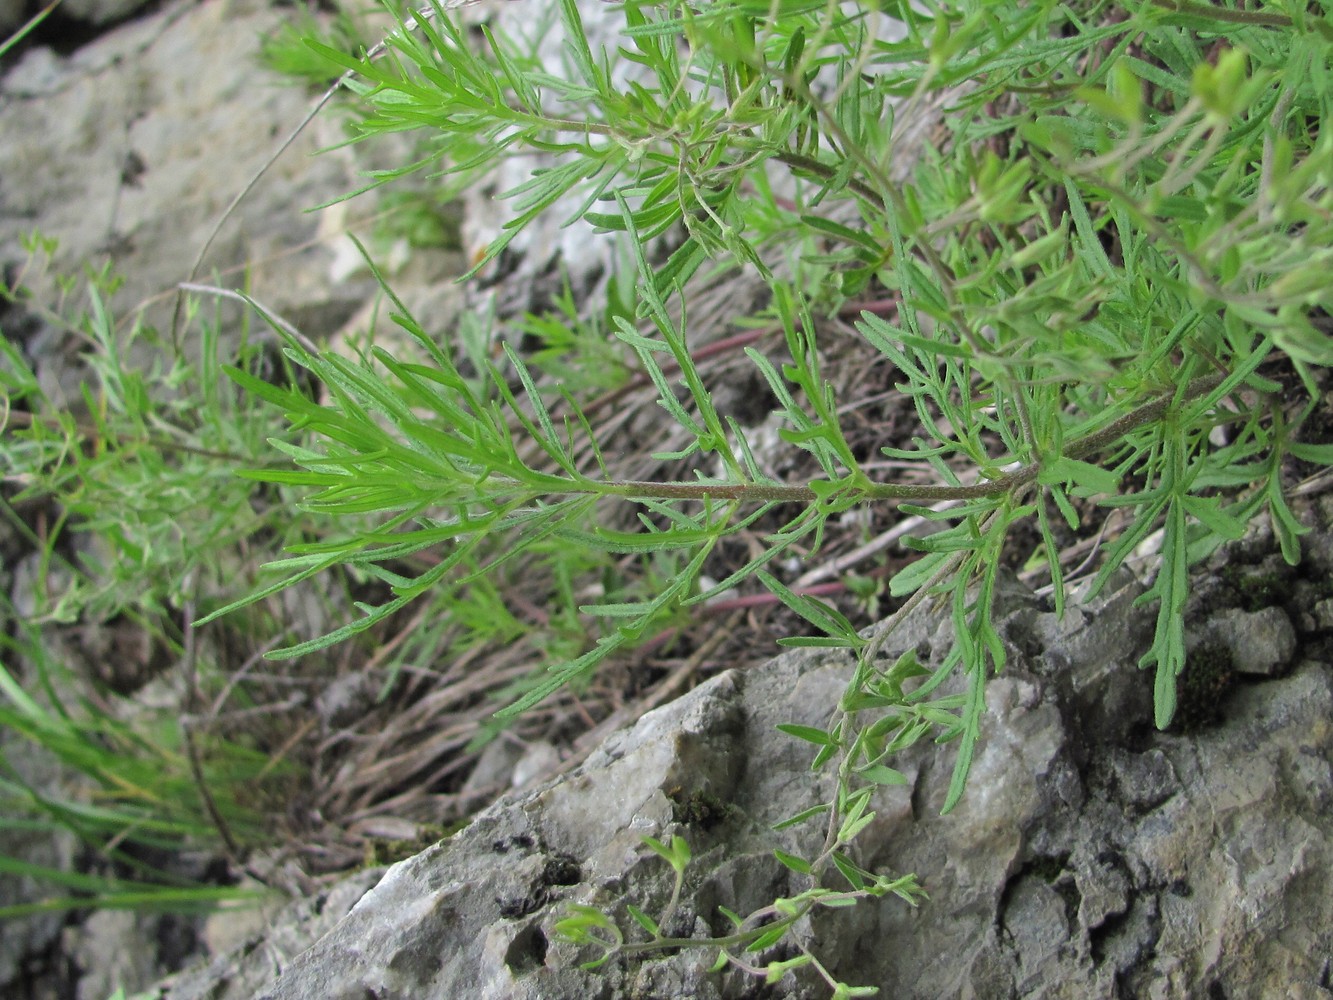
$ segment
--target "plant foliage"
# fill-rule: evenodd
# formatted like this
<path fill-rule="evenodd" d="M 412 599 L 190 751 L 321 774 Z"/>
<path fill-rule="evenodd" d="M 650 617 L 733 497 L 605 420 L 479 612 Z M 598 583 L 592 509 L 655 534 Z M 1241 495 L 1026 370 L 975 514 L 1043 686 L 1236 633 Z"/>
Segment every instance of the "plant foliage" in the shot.
<path fill-rule="evenodd" d="M 0 918 L 87 907 L 199 909 L 258 896 L 253 890 L 202 885 L 153 861 L 193 848 L 259 842 L 269 825 L 260 808 L 268 778 L 283 774 L 278 762 L 235 733 L 214 733 L 191 699 L 175 709 L 132 704 L 119 688 L 142 685 L 163 669 L 155 659 L 199 661 L 190 629 L 181 630 L 182 612 L 233 588 L 254 588 L 254 537 L 268 535 L 277 547 L 303 529 L 286 504 L 255 504 L 253 485 L 235 476 L 238 468 L 264 464 L 270 453 L 271 415 L 220 375 L 220 318 L 190 310 L 188 330 L 199 354 L 192 361 L 168 348 L 140 321 L 117 325 L 108 306 L 118 282 L 105 270 L 55 280 L 61 301 L 48 311 L 30 293 L 57 248 L 51 241 L 29 239 L 30 265 L 0 297 L 72 336 L 79 348 L 77 393 L 43 378 L 16 338 L 0 340 L 0 461 L 5 471 L 0 513 L 10 534 L 32 553 L 12 566 L 16 594 L 0 596 L 5 632 L 0 638 L 0 832 L 6 845 L 71 833 L 93 859 L 93 872 L 71 873 L 0 854 L 0 874 L 32 880 L 57 894 L 0 908 Z M 248 371 L 261 372 L 275 355 L 242 336 L 232 359 Z M 275 635 L 284 631 L 276 616 L 257 614 L 255 625 Z M 113 644 L 117 633 L 138 636 L 123 649 Z M 195 688 L 208 665 L 182 680 Z M 92 660 L 94 677 L 78 667 Z"/>
<path fill-rule="evenodd" d="M 891 755 L 926 736 L 961 743 L 946 809 L 958 802 L 981 728 L 985 681 L 1006 665 L 991 606 L 1006 536 L 1016 524 L 1037 525 L 1060 607 L 1065 594 L 1055 524 L 1078 528 L 1099 508 L 1131 507 L 1132 525 L 1106 547 L 1093 593 L 1155 532 L 1157 626 L 1143 665 L 1156 671 L 1156 724 L 1169 723 L 1185 655 L 1182 615 L 1190 564 L 1266 511 L 1292 560 L 1300 529 L 1283 500 L 1279 466 L 1315 396 L 1312 367 L 1329 364 L 1330 158 L 1327 11 L 1305 5 L 1265 14 L 1198 4 L 834 4 L 805 0 L 621 3 L 615 41 L 594 43 L 575 0 L 558 7 L 560 51 L 483 26 L 480 44 L 441 6 L 400 21 L 381 58 L 353 57 L 312 41 L 366 103 L 358 137 L 420 131 L 426 155 L 380 182 L 426 166 L 465 186 L 521 151 L 548 156 L 526 182 L 504 193 L 512 216 L 476 264 L 484 268 L 543 212 L 624 237 L 633 253 L 638 309 L 613 325 L 689 443 L 665 458 L 694 463 L 693 479 L 655 483 L 611 479 L 575 397 L 555 394 L 512 345 L 469 375 L 401 309 L 417 359 L 378 350 L 356 362 L 291 346 L 287 356 L 328 387 L 322 402 L 232 372 L 242 386 L 284 408 L 306 443 L 284 447 L 298 469 L 257 476 L 310 491 L 302 506 L 325 514 L 380 515 L 378 527 L 294 550 L 274 588 L 347 562 L 381 578 L 394 596 L 341 628 L 279 654 L 301 655 L 361 631 L 433 588 L 456 588 L 553 537 L 617 554 L 679 553 L 678 571 L 652 596 L 582 606 L 608 626 L 590 649 L 560 664 L 505 711 L 519 713 L 651 632 L 664 617 L 753 577 L 820 633 L 807 642 L 847 647 L 859 665 L 827 728 L 784 727 L 839 773 L 824 852 L 783 862 L 816 886 L 787 916 L 824 901 L 823 872 L 835 869 L 857 895 L 904 887 L 856 867 L 845 849 L 869 820 L 875 787 L 899 780 Z M 816 551 L 830 518 L 870 502 L 896 502 L 941 523 L 891 588 L 910 605 L 930 595 L 951 607 L 956 646 L 933 675 L 908 660 L 876 668 L 873 642 L 836 609 L 792 591 L 766 568 L 797 547 Z M 748 352 L 780 406 L 783 442 L 814 457 L 821 475 L 793 484 L 766 475 L 741 427 L 722 416 L 694 358 L 688 308 L 692 289 L 721 263 L 769 284 L 768 320 L 783 328 L 789 360 Z M 897 370 L 921 421 L 911 448 L 884 448 L 886 457 L 933 469 L 938 485 L 881 481 L 865 471 L 845 439 L 821 360 L 821 318 L 868 291 L 897 301 L 894 320 L 866 311 L 856 328 Z M 745 566 L 710 587 L 699 578 L 718 543 L 777 511 L 784 522 Z M 1278 407 L 1264 364 L 1285 355 L 1310 400 Z M 640 506 L 638 531 L 605 527 L 603 510 L 627 502 Z M 403 575 L 395 561 L 430 547 L 443 553 L 426 573 Z M 934 107 L 939 113 L 935 143 L 911 143 L 909 129 Z M 479 564 L 471 558 L 498 532 L 511 541 Z M 566 928 L 585 943 L 595 917 L 585 912 Z M 965 680 L 960 693 L 937 695 L 949 674 Z M 653 250 L 656 236 L 679 234 L 669 254 Z M 679 872 L 681 851 L 652 844 Z M 659 922 L 635 916 L 659 946 Z M 764 929 L 763 946 L 781 936 L 782 920 Z M 618 931 L 600 947 L 624 952 Z"/>
<path fill-rule="evenodd" d="M 777 855 L 810 889 L 735 922 L 733 936 L 695 943 L 662 937 L 663 920 L 632 912 L 648 943 L 636 946 L 599 911 L 580 907 L 561 927 L 569 938 L 611 955 L 694 944 L 769 980 L 791 970 L 756 960 L 813 908 L 891 894 L 916 901 L 915 881 L 861 870 L 848 849 L 873 817 L 876 789 L 902 781 L 892 756 L 925 738 L 959 743 L 946 810 L 958 803 L 981 731 L 986 681 L 1006 665 L 991 611 L 1007 536 L 1020 525 L 1037 531 L 1059 609 L 1065 599 L 1059 532 L 1092 527 L 1107 509 L 1129 508 L 1128 527 L 1104 547 L 1092 594 L 1152 538 L 1157 569 L 1144 600 L 1158 609 L 1145 667 L 1154 670 L 1157 725 L 1170 722 L 1186 657 L 1182 618 L 1190 565 L 1266 513 L 1291 561 L 1302 530 L 1284 500 L 1280 472 L 1288 453 L 1327 463 L 1328 452 L 1299 442 L 1317 396 L 1314 370 L 1333 359 L 1327 324 L 1333 256 L 1333 135 L 1321 128 L 1333 97 L 1328 56 L 1333 24 L 1320 3 L 1251 10 L 1189 2 L 880 4 L 807 0 L 627 1 L 608 9 L 616 35 L 595 40 L 576 0 L 562 0 L 526 37 L 485 24 L 475 33 L 441 5 L 398 19 L 382 50 L 356 56 L 314 39 L 308 46 L 364 103 L 355 138 L 413 132 L 423 155 L 371 179 L 378 185 L 427 169 L 451 192 L 479 182 L 510 156 L 542 154 L 541 167 L 502 196 L 510 217 L 472 272 L 493 263 L 546 212 L 620 240 L 628 253 L 620 306 L 546 316 L 548 343 L 587 344 L 594 315 L 636 372 L 656 386 L 663 414 L 687 444 L 658 457 L 691 467 L 685 477 L 649 483 L 613 477 L 578 392 L 496 329 L 497 352 L 447 351 L 394 299 L 409 349 L 344 356 L 288 337 L 285 359 L 324 386 L 320 398 L 231 366 L 232 381 L 286 413 L 293 433 L 273 442 L 290 464 L 255 468 L 248 477 L 301 495 L 301 510 L 347 524 L 290 547 L 270 583 L 201 619 L 202 624 L 338 566 L 379 582 L 387 596 L 344 625 L 271 654 L 305 655 L 370 629 L 426 595 L 459 594 L 550 544 L 670 566 L 649 590 L 614 592 L 577 610 L 598 623 L 585 647 L 549 669 L 501 714 L 519 714 L 723 591 L 751 578 L 769 589 L 818 633 L 792 642 L 845 647 L 857 667 L 826 727 L 783 726 L 838 775 L 834 799 L 796 818 L 827 823 L 825 847 L 813 857 Z M 937 523 L 890 586 L 903 614 L 930 597 L 950 608 L 956 645 L 933 671 L 905 656 L 886 668 L 875 660 L 890 628 L 869 636 L 837 609 L 789 587 L 775 567 L 794 552 L 817 552 L 831 520 L 869 503 L 896 503 Z M 743 428 L 716 406 L 689 320 L 694 291 L 727 270 L 767 285 L 766 310 L 740 319 L 781 328 L 786 358 L 747 352 L 777 403 L 783 445 L 810 457 L 819 474 L 797 482 L 779 481 Z M 856 317 L 856 334 L 894 368 L 920 422 L 909 441 L 883 446 L 882 457 L 928 474 L 886 482 L 849 445 L 824 361 L 829 316 L 869 295 L 896 305 Z M 718 547 L 763 523 L 761 548 L 722 581 L 703 579 Z M 649 844 L 681 876 L 689 849 L 677 840 Z M 838 996 L 857 995 L 799 945 L 802 957 Z M 1285 388 L 1273 379 L 1279 361 L 1294 374 Z M 632 531 L 612 513 L 634 504 Z"/>

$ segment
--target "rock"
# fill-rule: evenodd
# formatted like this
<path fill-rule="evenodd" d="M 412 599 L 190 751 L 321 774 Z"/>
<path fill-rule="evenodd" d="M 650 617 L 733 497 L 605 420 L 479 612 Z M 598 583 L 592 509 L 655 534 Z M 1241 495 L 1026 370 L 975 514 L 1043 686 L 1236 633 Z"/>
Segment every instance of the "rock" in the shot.
<path fill-rule="evenodd" d="M 125 20 L 150 5 L 149 0 L 63 0 L 60 7 L 61 14 L 68 18 L 100 26 Z"/>
<path fill-rule="evenodd" d="M 6 920 L 0 939 L 0 993 L 6 993 L 22 980 L 26 966 L 34 956 L 47 953 L 60 938 L 65 919 L 60 912 L 38 912 L 26 918 Z M 59 828 L 31 829 L 16 825 L 0 831 L 0 857 L 33 867 L 69 871 L 80 843 L 73 832 Z M 36 789 L 58 789 L 70 782 L 71 774 L 49 753 L 6 727 L 0 729 L 0 759 L 20 781 Z M 0 879 L 0 907 L 20 907 L 48 899 L 53 895 L 52 886 L 29 875 L 15 872 Z"/>
<path fill-rule="evenodd" d="M 183 936 L 175 932 L 185 929 L 184 940 L 178 942 L 187 950 L 193 946 L 193 936 L 179 918 L 120 910 L 94 911 L 82 924 L 66 929 L 64 952 L 83 973 L 77 984 L 77 1000 L 105 1000 L 121 988 L 131 996 L 160 979 L 162 966 L 170 964 L 170 957 L 160 954 L 165 950 L 175 950 L 178 964 L 181 948 L 172 948 L 173 939 Z"/>
<path fill-rule="evenodd" d="M 1302 538 L 1302 553 L 1304 562 L 1314 573 L 1319 574 L 1325 579 L 1333 575 L 1333 493 L 1324 493 L 1316 498 L 1314 504 L 1317 522 L 1322 529 Z"/>
<path fill-rule="evenodd" d="M 1104 764 L 1110 768 L 1109 776 L 1118 798 L 1131 812 L 1142 813 L 1155 809 L 1179 790 L 1179 779 L 1169 759 L 1161 749 L 1154 748 L 1141 753 L 1136 753 L 1114 746 L 1107 754 Z"/>
<path fill-rule="evenodd" d="M 1152 628 L 1153 610 L 1134 605 L 1145 588 L 1127 572 L 1118 575 L 1095 605 L 1070 601 L 1062 621 L 1052 613 L 1038 614 L 1031 629 L 1042 649 L 1031 668 L 1063 691 L 1059 702 L 1069 714 L 1069 727 L 1082 736 L 1079 745 L 1124 745 L 1152 716 L 1151 686 L 1141 682 L 1137 662 L 1142 641 Z"/>
<path fill-rule="evenodd" d="M 950 777 L 951 751 L 919 746 L 896 761 L 909 784 L 882 789 L 859 847 L 861 862 L 876 871 L 918 872 L 931 897 L 914 910 L 896 898 L 813 915 L 801 936 L 833 973 L 899 997 L 1319 996 L 1333 939 L 1333 898 L 1322 890 L 1333 862 L 1333 678 L 1327 665 L 1304 661 L 1289 676 L 1241 689 L 1225 723 L 1191 736 L 1150 733 L 1135 725 L 1078 716 L 1091 694 L 1140 656 L 1146 636 L 1129 594 L 1116 593 L 1096 604 L 1071 609 L 1063 624 L 1041 613 L 1035 601 L 1006 592 L 1001 634 L 1029 645 L 988 688 L 985 727 L 966 796 L 950 816 L 937 815 Z M 771 825 L 829 794 L 828 776 L 809 772 L 809 746 L 774 734 L 779 721 L 823 725 L 848 675 L 847 661 L 826 651 L 800 650 L 748 673 L 726 672 L 612 737 L 574 773 L 493 804 L 466 829 L 390 870 L 334 928 L 272 976 L 256 995 L 281 1000 L 327 997 L 498 998 L 742 997 L 755 995 L 756 980 L 734 969 L 710 974 L 705 950 L 611 963 L 592 973 L 577 966 L 592 955 L 559 940 L 552 927 L 569 901 L 596 906 L 635 939 L 629 904 L 658 915 L 670 893 L 670 870 L 640 839 L 686 836 L 695 854 L 670 933 L 701 935 L 725 932 L 718 905 L 744 913 L 804 887 L 770 852 L 816 850 L 822 831 L 803 825 L 774 834 Z M 907 622 L 893 644 L 947 651 L 948 618 L 919 613 Z M 788 977 L 765 995 L 814 998 L 827 992 L 813 980 Z M 256 983 L 253 956 L 239 954 L 230 973 Z M 1120 637 L 1115 655 L 1106 655 L 1107 635 Z"/>
<path fill-rule="evenodd" d="M 190 969 L 164 980 L 147 995 L 178 1000 L 249 1000 L 279 971 L 341 921 L 358 901 L 384 874 L 383 868 L 371 868 L 351 876 L 329 889 L 292 904 L 277 918 L 246 935 L 243 943 L 230 953 L 221 955 L 210 963 Z M 235 922 L 236 916 L 225 912 L 210 918 L 210 926 L 205 929 L 205 937 L 227 939 L 235 936 L 235 929 L 215 925 Z"/>
<path fill-rule="evenodd" d="M 35 228 L 60 242 L 53 266 L 60 273 L 80 273 L 84 266 L 110 262 L 125 280 L 114 301 L 119 312 L 148 304 L 148 322 L 164 328 L 172 316 L 169 292 L 182 279 L 222 211 L 311 107 L 315 97 L 266 70 L 256 62 L 256 38 L 277 29 L 278 17 L 265 3 L 221 0 L 207 4 L 176 2 L 102 36 L 66 57 L 34 47 L 0 81 L 0 217 L 0 266 L 23 266 L 19 237 Z M 298 307 L 317 317 L 332 333 L 374 290 L 367 278 L 336 283 L 327 279 L 334 250 L 319 242 L 320 218 L 301 212 L 360 185 L 350 153 L 311 154 L 341 138 L 332 119 L 319 119 L 273 166 L 222 231 L 200 274 L 231 289 L 249 283 L 253 295 L 278 313 Z M 40 276 L 30 276 L 39 297 L 48 292 Z"/>
<path fill-rule="evenodd" d="M 1286 612 L 1279 606 L 1268 606 L 1252 613 L 1237 609 L 1230 609 L 1212 618 L 1203 631 L 1204 642 L 1211 641 L 1229 653 L 1233 668 L 1242 675 L 1269 676 L 1279 673 L 1287 667 L 1297 647 L 1296 632 Z"/>
<path fill-rule="evenodd" d="M 25 0 L 0 0 L 0 43 L 16 29 L 22 26 L 25 20 Z"/>
<path fill-rule="evenodd" d="M 461 795 L 473 798 L 481 805 L 494 798 L 496 789 L 506 790 L 523 788 L 554 772 L 560 763 L 559 753 L 555 746 L 545 741 L 538 741 L 528 745 L 511 742 L 502 735 L 483 748 L 476 765 L 461 789 Z"/>

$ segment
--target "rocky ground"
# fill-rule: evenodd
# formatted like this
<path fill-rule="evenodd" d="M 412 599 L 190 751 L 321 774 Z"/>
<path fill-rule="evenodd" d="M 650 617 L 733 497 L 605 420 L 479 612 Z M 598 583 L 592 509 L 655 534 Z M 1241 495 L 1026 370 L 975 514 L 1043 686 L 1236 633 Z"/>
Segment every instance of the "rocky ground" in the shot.
<path fill-rule="evenodd" d="M 1107 596 L 1056 619 L 1045 597 L 1015 577 L 1006 581 L 1002 620 L 1010 667 L 988 690 L 987 726 L 966 799 L 948 818 L 938 816 L 952 763 L 948 749 L 922 748 L 900 765 L 910 782 L 885 794 L 860 861 L 869 867 L 918 872 L 932 898 L 915 910 L 894 899 L 819 918 L 801 932 L 837 974 L 902 997 L 1317 997 L 1333 994 L 1333 825 L 1329 808 L 1333 785 L 1333 499 L 1313 482 L 1292 503 L 1308 527 L 1301 566 L 1287 567 L 1262 527 L 1199 569 L 1188 619 L 1194 656 L 1177 728 L 1164 734 L 1151 729 L 1151 680 L 1136 669 L 1152 622 L 1133 602 L 1144 582 L 1127 574 Z M 626 906 L 660 907 L 669 887 L 666 866 L 641 846 L 641 836 L 685 835 L 695 851 L 679 922 L 684 933 L 718 933 L 718 905 L 742 912 L 801 887 L 770 851 L 803 846 L 799 829 L 776 841 L 769 825 L 821 800 L 800 743 L 773 737 L 777 722 L 821 724 L 849 669 L 838 657 L 808 652 L 765 658 L 739 651 L 695 689 L 598 742 L 618 722 L 635 720 L 645 702 L 629 698 L 584 735 L 582 765 L 497 800 L 466 827 L 401 863 L 321 880 L 289 908 L 204 921 L 110 911 L 7 925 L 0 951 L 0 992 L 102 1000 L 122 985 L 161 997 L 604 998 L 822 996 L 809 979 L 766 987 L 736 972 L 711 977 L 700 952 L 584 973 L 551 931 L 563 902 L 594 903 L 630 926 Z M 255 41 L 293 12 L 262 2 L 68 5 L 64 19 L 2 67 L 0 109 L 0 266 L 21 264 L 18 235 L 35 227 L 61 240 L 60 266 L 113 260 L 128 280 L 118 299 L 167 323 L 170 297 L 225 205 L 311 107 L 313 94 L 258 67 Z M 305 215 L 302 210 L 357 186 L 358 153 L 311 153 L 341 138 L 335 114 L 318 119 L 242 204 L 204 265 L 211 280 L 238 285 L 244 267 L 255 297 L 305 330 L 334 334 L 370 307 L 374 284 L 352 261 L 344 233 L 373 226 L 374 199 Z M 448 280 L 461 269 L 457 250 L 416 251 L 395 277 L 397 291 L 443 326 L 465 300 Z M 539 777 L 570 748 L 533 740 L 528 758 L 491 756 L 450 806 L 474 809 L 523 766 Z M 467 294 L 498 296 L 510 310 L 550 293 L 551 258 L 534 252 L 512 264 L 504 283 Z M 890 651 L 915 646 L 927 663 L 948 649 L 947 617 L 923 608 L 891 642 Z M 50 382 L 67 378 L 78 345 L 53 328 L 25 333 Z M 476 206 L 461 230 L 466 255 L 488 223 Z M 72 847 L 44 844 L 46 864 L 71 863 Z"/>
<path fill-rule="evenodd" d="M 1136 667 L 1150 621 L 1132 602 L 1142 589 L 1134 579 L 1061 619 L 1016 582 L 1005 589 L 1001 629 L 1013 666 L 989 687 L 986 732 L 968 795 L 954 814 L 939 816 L 952 759 L 931 746 L 905 761 L 909 784 L 884 796 L 861 859 L 875 869 L 920 872 L 931 898 L 915 910 L 895 899 L 815 920 L 804 934 L 831 969 L 855 982 L 880 984 L 895 997 L 1320 997 L 1330 993 L 1333 902 L 1323 888 L 1333 852 L 1330 821 L 1333 686 L 1327 597 L 1302 607 L 1299 591 L 1320 591 L 1333 565 L 1332 504 L 1324 502 L 1307 570 L 1286 573 L 1256 549 L 1238 552 L 1207 580 L 1194 627 L 1234 653 L 1214 661 L 1185 708 L 1192 722 L 1179 733 L 1150 730 L 1150 685 Z M 773 857 L 771 848 L 810 849 L 817 830 L 776 839 L 770 825 L 820 801 L 803 748 L 771 736 L 780 721 L 819 725 L 850 669 L 840 657 L 804 651 L 784 655 L 755 670 L 726 672 L 607 740 L 576 772 L 530 792 L 505 797 L 454 836 L 378 876 L 364 873 L 318 903 L 304 902 L 280 920 L 281 937 L 257 936 L 242 950 L 171 982 L 168 998 L 373 996 L 438 998 L 801 997 L 823 995 L 808 978 L 768 988 L 742 974 L 709 975 L 707 955 L 688 951 L 643 965 L 621 962 L 588 974 L 574 964 L 587 956 L 551 936 L 563 901 L 594 904 L 631 926 L 625 906 L 660 907 L 670 891 L 669 869 L 640 843 L 640 836 L 685 835 L 695 849 L 686 904 L 675 923 L 696 936 L 721 933 L 717 904 L 742 913 L 802 887 Z M 937 656 L 948 647 L 947 615 L 917 613 L 890 645 Z M 1272 604 L 1270 584 L 1290 599 Z"/>

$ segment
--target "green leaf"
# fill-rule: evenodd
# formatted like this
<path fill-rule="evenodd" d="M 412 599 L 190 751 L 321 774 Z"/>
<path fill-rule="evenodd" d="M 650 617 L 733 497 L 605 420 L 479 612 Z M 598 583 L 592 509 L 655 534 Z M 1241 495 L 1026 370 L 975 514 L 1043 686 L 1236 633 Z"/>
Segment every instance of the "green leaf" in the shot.
<path fill-rule="evenodd" d="M 1230 540 L 1238 540 L 1244 536 L 1246 527 L 1244 522 L 1234 517 L 1221 506 L 1221 497 L 1202 497 L 1187 495 L 1180 499 L 1186 512 L 1217 535 Z"/>
<path fill-rule="evenodd" d="M 1299 459 L 1316 464 L 1327 465 L 1333 465 L 1333 444 L 1311 444 L 1300 442 L 1288 442 L 1286 448 L 1289 453 Z"/>
<path fill-rule="evenodd" d="M 1279 476 L 1271 475 L 1267 492 L 1270 521 L 1277 537 L 1284 560 L 1290 565 L 1299 565 L 1301 552 L 1299 537 L 1311 530 L 1298 522 L 1287 503 L 1280 486 Z"/>
<path fill-rule="evenodd" d="M 914 593 L 942 568 L 953 554 L 947 551 L 937 551 L 924 556 L 910 563 L 891 578 L 889 588 L 891 596 L 900 597 Z"/>
<path fill-rule="evenodd" d="M 835 608 L 811 596 L 796 594 L 774 577 L 761 570 L 756 574 L 761 583 L 772 592 L 789 608 L 807 621 L 829 634 L 836 641 L 830 644 L 855 648 L 865 644 L 865 640 L 859 636 L 850 621 Z"/>
<path fill-rule="evenodd" d="M 861 831 L 873 821 L 876 815 L 875 811 L 868 811 L 859 815 L 849 816 L 840 827 L 838 834 L 838 842 L 844 844 L 851 843 Z"/>
<path fill-rule="evenodd" d="M 858 770 L 856 773 L 862 777 L 877 784 L 891 786 L 909 784 L 909 779 L 903 773 L 887 766 L 876 764 Z"/>
<path fill-rule="evenodd" d="M 1116 493 L 1119 487 L 1120 476 L 1113 472 L 1089 463 L 1061 456 L 1052 461 L 1043 462 L 1038 475 L 1038 481 L 1044 485 L 1072 483 L 1079 487 L 1082 495 L 1103 494 Z"/>
<path fill-rule="evenodd" d="M 783 723 L 776 726 L 778 730 L 786 734 L 819 746 L 837 746 L 837 740 L 828 732 L 814 727 L 796 724 Z"/>
<path fill-rule="evenodd" d="M 744 918 L 734 911 L 726 907 L 719 904 L 716 909 L 732 924 L 733 928 L 738 929 L 744 924 Z"/>
<path fill-rule="evenodd" d="M 847 881 L 853 890 L 860 891 L 864 890 L 867 884 L 864 871 L 858 866 L 842 851 L 833 851 L 831 857 L 834 865 Z"/>
<path fill-rule="evenodd" d="M 765 967 L 765 974 L 764 981 L 766 985 L 772 985 L 777 983 L 789 972 L 808 965 L 814 961 L 814 957 L 809 954 L 802 954 L 787 960 L 769 962 Z"/>
<path fill-rule="evenodd" d="M 1158 615 L 1151 648 L 1141 659 L 1140 666 L 1156 665 L 1154 692 L 1155 721 L 1159 729 L 1165 729 L 1173 718 L 1177 702 L 1177 678 L 1185 665 L 1185 645 L 1183 621 L 1183 609 L 1188 590 L 1187 577 L 1186 532 L 1183 505 L 1173 503 L 1168 510 L 1160 557 L 1160 566 L 1154 585 L 1140 600 L 1155 598 L 1158 602 Z"/>
<path fill-rule="evenodd" d="M 838 744 L 830 744 L 822 747 L 817 752 L 812 760 L 810 771 L 814 772 L 821 768 L 836 755 L 840 747 Z"/>
<path fill-rule="evenodd" d="M 797 825 L 817 816 L 827 813 L 831 807 L 825 803 L 804 810 L 773 825 L 772 830 L 779 831 Z"/>
<path fill-rule="evenodd" d="M 777 640 L 777 644 L 784 648 L 848 648 L 850 644 L 843 639 L 832 637 L 785 637 Z"/>
<path fill-rule="evenodd" d="M 669 847 L 657 839 L 650 836 L 641 837 L 642 842 L 665 860 L 679 873 L 683 872 L 691 860 L 691 851 L 687 842 L 678 835 L 674 835 Z"/>
<path fill-rule="evenodd" d="M 809 862 L 797 856 L 790 854 L 779 849 L 774 849 L 773 853 L 778 860 L 786 867 L 802 875 L 811 875 L 813 871 L 812 867 Z"/>
<path fill-rule="evenodd" d="M 789 924 L 785 922 L 778 922 L 760 934 L 746 946 L 745 951 L 750 952 L 761 952 L 774 945 L 784 937 L 789 929 Z"/>
<path fill-rule="evenodd" d="M 659 928 L 656 922 L 639 908 L 631 904 L 627 904 L 627 910 L 632 918 L 649 934 L 654 937 L 660 936 Z"/>
<path fill-rule="evenodd" d="M 967 701 L 964 709 L 962 738 L 941 814 L 946 814 L 954 808 L 964 793 L 980 731 L 980 719 L 984 711 L 984 691 L 985 687 L 984 664 L 980 664 L 968 670 L 968 684 Z"/>

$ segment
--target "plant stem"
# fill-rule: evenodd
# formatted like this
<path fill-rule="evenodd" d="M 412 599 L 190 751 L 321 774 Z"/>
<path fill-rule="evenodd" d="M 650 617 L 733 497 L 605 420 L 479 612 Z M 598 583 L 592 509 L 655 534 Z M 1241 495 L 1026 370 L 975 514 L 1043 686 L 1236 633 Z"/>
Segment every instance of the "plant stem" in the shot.
<path fill-rule="evenodd" d="M 1294 25 L 1290 18 L 1281 15 L 1243 10 L 1236 10 L 1188 0 L 1152 0 L 1154 5 L 1164 9 L 1223 22 L 1280 28 L 1290 28 Z"/>
<path fill-rule="evenodd" d="M 818 499 L 814 489 L 807 485 L 750 483 L 720 484 L 648 482 L 628 481 L 564 490 L 568 493 L 594 492 L 636 499 L 688 500 L 723 500 L 768 503 L 812 503 Z M 859 501 L 892 500 L 935 501 L 975 499 L 1002 495 L 1036 480 L 1041 470 L 1041 462 L 1037 461 L 995 479 L 964 486 L 877 483 L 861 488 Z M 1136 429 L 1161 418 L 1177 399 L 1177 393 L 1167 393 L 1138 407 L 1099 430 L 1074 441 L 1063 452 L 1063 456 L 1076 459 L 1095 453 Z M 1217 387 L 1226 376 L 1215 374 L 1194 379 L 1179 395 L 1181 403 L 1198 398 Z"/>

